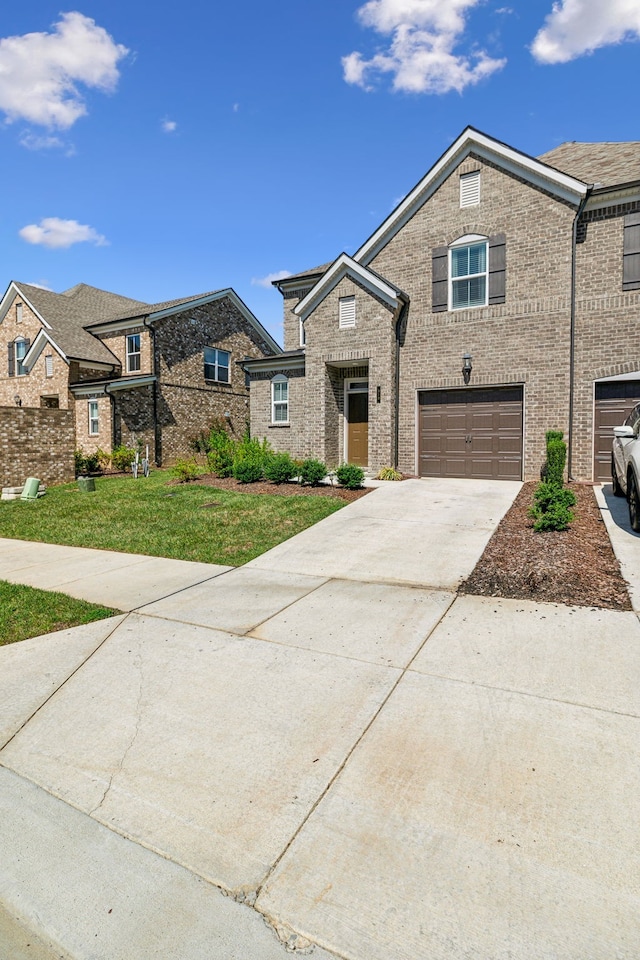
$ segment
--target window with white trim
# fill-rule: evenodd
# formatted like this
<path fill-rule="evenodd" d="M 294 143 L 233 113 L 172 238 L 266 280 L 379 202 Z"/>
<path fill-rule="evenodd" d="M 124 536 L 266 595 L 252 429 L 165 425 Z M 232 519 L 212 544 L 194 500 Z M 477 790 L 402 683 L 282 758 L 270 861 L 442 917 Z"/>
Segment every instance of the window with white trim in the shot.
<path fill-rule="evenodd" d="M 276 424 L 289 423 L 289 383 L 287 378 L 283 375 L 277 375 L 271 382 L 271 405 L 272 409 L 271 418 L 272 423 Z"/>
<path fill-rule="evenodd" d="M 45 355 L 45 375 L 49 378 L 53 376 L 53 355 Z"/>
<path fill-rule="evenodd" d="M 19 339 L 14 341 L 15 349 L 16 373 L 17 376 L 22 376 L 26 375 L 28 371 L 25 368 L 22 362 L 28 350 L 29 341 L 25 339 Z"/>
<path fill-rule="evenodd" d="M 462 243 L 449 248 L 449 302 L 451 310 L 483 306 L 487 305 L 488 277 L 488 240 L 483 239 L 470 243 Z"/>
<path fill-rule="evenodd" d="M 355 295 L 344 297 L 339 298 L 339 329 L 353 328 L 356 324 L 356 308 Z"/>
<path fill-rule="evenodd" d="M 204 375 L 205 379 L 224 383 L 230 383 L 229 374 L 230 353 L 216 348 L 204 347 Z"/>
<path fill-rule="evenodd" d="M 129 373 L 141 371 L 141 339 L 140 334 L 127 335 L 126 342 L 126 369 Z"/>
<path fill-rule="evenodd" d="M 473 206 L 479 204 L 480 200 L 480 171 L 473 172 L 460 175 L 460 207 L 463 208 Z"/>
<path fill-rule="evenodd" d="M 306 332 L 303 320 L 300 318 L 299 325 L 299 342 L 300 346 L 306 346 Z"/>
<path fill-rule="evenodd" d="M 88 400 L 88 414 L 89 434 L 93 436 L 99 434 L 99 425 L 98 404 L 98 400 Z"/>

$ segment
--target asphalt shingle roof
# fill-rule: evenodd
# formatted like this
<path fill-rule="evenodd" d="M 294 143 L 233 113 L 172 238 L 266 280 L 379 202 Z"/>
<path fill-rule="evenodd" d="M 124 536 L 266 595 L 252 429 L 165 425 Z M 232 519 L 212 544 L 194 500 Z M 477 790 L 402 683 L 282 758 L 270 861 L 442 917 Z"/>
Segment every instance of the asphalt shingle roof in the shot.
<path fill-rule="evenodd" d="M 537 157 L 543 162 L 586 183 L 607 187 L 640 180 L 640 142 L 567 142 Z"/>

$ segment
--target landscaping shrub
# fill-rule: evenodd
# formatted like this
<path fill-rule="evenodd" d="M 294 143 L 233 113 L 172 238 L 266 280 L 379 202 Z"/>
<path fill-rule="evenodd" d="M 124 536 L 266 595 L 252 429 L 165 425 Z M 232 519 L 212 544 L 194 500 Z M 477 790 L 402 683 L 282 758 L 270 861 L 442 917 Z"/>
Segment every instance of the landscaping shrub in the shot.
<path fill-rule="evenodd" d="M 195 458 L 177 458 L 175 463 L 171 471 L 172 475 L 181 483 L 189 482 L 194 480 L 198 477 L 200 470 Z"/>
<path fill-rule="evenodd" d="M 111 458 L 111 462 L 114 469 L 118 471 L 125 472 L 130 469 L 131 465 L 135 458 L 135 449 L 123 445 L 119 445 L 112 451 Z"/>
<path fill-rule="evenodd" d="M 305 483 L 312 486 L 318 485 L 327 475 L 328 471 L 325 463 L 316 459 L 311 458 L 302 461 L 299 465 L 298 473 L 301 483 Z"/>
<path fill-rule="evenodd" d="M 104 470 L 110 466 L 111 462 L 111 454 L 99 447 L 95 455 L 96 455 L 100 469 Z"/>
<path fill-rule="evenodd" d="M 285 483 L 291 480 L 297 473 L 296 465 L 288 453 L 284 452 L 280 453 L 275 453 L 266 458 L 264 465 L 264 474 L 265 478 L 277 484 Z"/>
<path fill-rule="evenodd" d="M 402 474 L 394 468 L 389 466 L 390 467 L 381 467 L 375 479 L 389 481 L 398 481 L 402 480 Z"/>
<path fill-rule="evenodd" d="M 340 484 L 348 489 L 357 489 L 361 487 L 365 476 L 363 469 L 357 465 L 345 463 L 339 466 L 336 470 L 336 476 Z"/>
<path fill-rule="evenodd" d="M 209 470 L 217 476 L 222 478 L 231 476 L 233 471 L 233 462 L 237 444 L 223 426 L 213 426 L 207 438 L 207 459 Z"/>
<path fill-rule="evenodd" d="M 100 460 L 97 452 L 86 455 L 80 449 L 74 450 L 75 476 L 86 476 L 93 473 L 97 473 L 101 471 Z"/>
<path fill-rule="evenodd" d="M 528 513 L 534 520 L 534 531 L 539 532 L 554 530 L 565 530 L 574 519 L 574 515 L 570 508 L 576 505 L 576 497 L 572 491 L 557 484 L 546 481 L 539 484 L 534 492 L 534 503 Z"/>
<path fill-rule="evenodd" d="M 236 446 L 233 459 L 232 474 L 239 483 L 250 483 L 259 481 L 264 475 L 265 461 L 271 456 L 271 450 L 268 441 L 264 440 L 252 439 L 246 435 Z"/>
<path fill-rule="evenodd" d="M 547 483 L 562 487 L 564 480 L 564 472 L 567 452 L 566 443 L 560 438 L 554 437 L 547 441 L 547 455 L 545 477 Z"/>

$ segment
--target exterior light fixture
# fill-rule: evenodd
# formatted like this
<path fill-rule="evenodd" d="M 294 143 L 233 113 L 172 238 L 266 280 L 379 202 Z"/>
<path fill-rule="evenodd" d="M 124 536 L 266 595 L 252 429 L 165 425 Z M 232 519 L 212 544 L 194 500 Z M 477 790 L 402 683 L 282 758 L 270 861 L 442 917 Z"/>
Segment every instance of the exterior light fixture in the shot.
<path fill-rule="evenodd" d="M 462 372 L 465 386 L 469 384 L 471 378 L 472 368 L 472 355 L 465 353 L 463 356 L 463 363 Z"/>
<path fill-rule="evenodd" d="M 224 412 L 224 418 L 228 421 L 232 420 L 231 419 L 231 414 L 228 410 Z"/>
<path fill-rule="evenodd" d="M 19 395 L 15 395 L 14 397 L 14 401 L 16 405 L 16 406 L 21 407 L 22 405 L 22 401 L 20 396 Z"/>

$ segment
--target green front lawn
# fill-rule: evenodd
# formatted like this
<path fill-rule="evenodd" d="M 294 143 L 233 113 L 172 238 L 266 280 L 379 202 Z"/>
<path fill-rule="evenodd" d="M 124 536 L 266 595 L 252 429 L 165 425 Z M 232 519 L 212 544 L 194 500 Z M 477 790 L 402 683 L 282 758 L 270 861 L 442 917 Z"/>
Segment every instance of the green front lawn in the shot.
<path fill-rule="evenodd" d="M 118 611 L 75 599 L 61 593 L 46 591 L 26 586 L 13 584 L 0 580 L 0 646 L 32 637 L 103 619 L 115 615 Z"/>
<path fill-rule="evenodd" d="M 167 485 L 172 475 L 167 471 L 154 471 L 149 478 L 134 480 L 131 476 L 96 478 L 96 493 L 80 493 L 75 483 L 49 488 L 45 496 L 30 502 L 16 501 L 0 502 L 0 537 L 38 541 L 229 565 L 241 565 L 341 508 L 345 502 L 331 497 L 263 495 L 239 493 L 193 484 Z"/>

